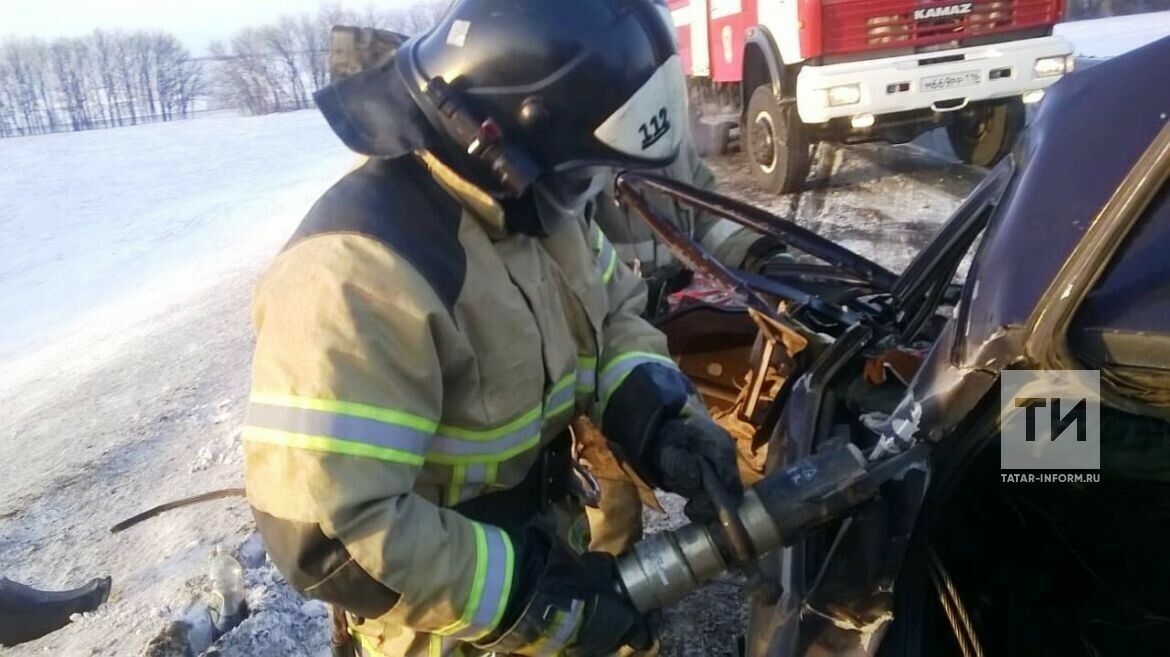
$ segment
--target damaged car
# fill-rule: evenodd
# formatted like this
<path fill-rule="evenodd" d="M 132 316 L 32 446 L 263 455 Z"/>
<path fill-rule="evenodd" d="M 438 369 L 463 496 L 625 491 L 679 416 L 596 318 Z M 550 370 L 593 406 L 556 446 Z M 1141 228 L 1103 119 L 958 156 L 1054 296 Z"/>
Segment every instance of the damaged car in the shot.
<path fill-rule="evenodd" d="M 1170 534 L 1170 165 L 1170 38 L 1076 74 L 1055 85 L 1013 153 L 989 173 L 908 267 L 899 274 L 793 223 L 737 200 L 631 172 L 619 177 L 618 192 L 690 271 L 689 284 L 667 297 L 655 313 L 674 354 L 717 419 L 738 439 L 747 484 L 845 446 L 863 455 L 869 470 L 886 468 L 874 495 L 819 520 L 819 528 L 754 559 L 749 574 L 750 624 L 740 652 L 752 656 L 1165 655 L 1170 637 L 1170 564 L 1164 555 Z M 1099 370 L 1100 466 L 1096 480 L 1020 485 L 1001 477 L 1001 378 L 1015 370 Z M 774 237 L 787 251 L 753 272 L 730 271 L 656 214 L 646 199 L 662 194 Z"/>

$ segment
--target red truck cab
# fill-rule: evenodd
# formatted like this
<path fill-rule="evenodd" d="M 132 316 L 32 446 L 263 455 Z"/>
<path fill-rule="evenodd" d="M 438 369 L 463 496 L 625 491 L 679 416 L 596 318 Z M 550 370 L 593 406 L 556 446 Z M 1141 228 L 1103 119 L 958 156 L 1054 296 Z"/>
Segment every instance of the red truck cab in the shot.
<path fill-rule="evenodd" d="M 756 177 L 769 188 L 782 192 L 798 190 L 808 174 L 811 145 L 819 141 L 850 143 L 872 141 L 907 142 L 928 129 L 945 126 L 955 153 L 966 162 L 988 167 L 1006 154 L 1024 123 L 1026 104 L 1039 102 L 1046 88 L 1072 69 L 1071 44 L 1051 32 L 1065 14 L 1065 0 L 976 0 L 972 2 L 925 0 L 670 0 L 669 5 L 678 34 L 680 55 L 691 85 L 692 105 L 707 126 L 718 125 L 723 117 L 733 116 Z"/>

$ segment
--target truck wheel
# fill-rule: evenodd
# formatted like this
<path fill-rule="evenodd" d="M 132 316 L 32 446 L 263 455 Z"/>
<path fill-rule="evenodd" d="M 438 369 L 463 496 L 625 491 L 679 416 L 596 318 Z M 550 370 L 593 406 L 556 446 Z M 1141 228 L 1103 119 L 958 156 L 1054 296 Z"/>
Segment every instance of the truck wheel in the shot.
<path fill-rule="evenodd" d="M 966 163 L 984 167 L 991 167 L 1009 153 L 1025 123 L 1026 112 L 1020 97 L 1003 101 L 977 104 L 960 111 L 947 126 L 948 139 L 957 156 Z"/>
<path fill-rule="evenodd" d="M 775 98 L 770 85 L 766 84 L 756 88 L 750 97 L 741 139 L 745 144 L 754 178 L 767 189 L 779 193 L 800 191 L 808 175 L 810 166 L 809 140 L 797 113 L 795 102 L 782 104 Z"/>

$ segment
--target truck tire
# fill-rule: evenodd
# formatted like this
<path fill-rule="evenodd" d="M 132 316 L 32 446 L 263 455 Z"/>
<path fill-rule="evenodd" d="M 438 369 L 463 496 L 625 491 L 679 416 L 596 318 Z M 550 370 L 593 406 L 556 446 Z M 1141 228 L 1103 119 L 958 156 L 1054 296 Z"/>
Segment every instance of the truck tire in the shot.
<path fill-rule="evenodd" d="M 770 84 L 764 84 L 756 88 L 750 97 L 740 136 L 748 155 L 753 177 L 770 192 L 785 193 L 799 191 L 803 186 L 810 169 L 810 145 L 808 137 L 798 115 L 795 103 L 781 103 L 774 95 Z"/>
<path fill-rule="evenodd" d="M 1026 110 L 1020 97 L 1006 100 L 975 104 L 958 112 L 946 128 L 949 141 L 955 153 L 963 162 L 983 167 L 992 167 L 1009 153 L 1025 124 Z"/>

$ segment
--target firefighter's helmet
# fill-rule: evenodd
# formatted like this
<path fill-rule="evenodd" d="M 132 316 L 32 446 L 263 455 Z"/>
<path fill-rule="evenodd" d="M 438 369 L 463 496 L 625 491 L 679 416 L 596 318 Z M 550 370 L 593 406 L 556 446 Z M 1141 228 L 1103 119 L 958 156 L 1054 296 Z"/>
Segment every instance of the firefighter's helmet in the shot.
<path fill-rule="evenodd" d="M 668 13 L 659 0 L 459 0 L 433 29 L 408 41 L 397 52 L 397 64 L 408 87 L 434 126 L 451 132 L 430 88 L 436 84 L 468 105 L 472 113 L 494 121 L 493 129 L 527 153 L 542 172 L 559 172 L 592 165 L 657 167 L 671 163 L 677 154 L 686 113 L 685 82 Z"/>

